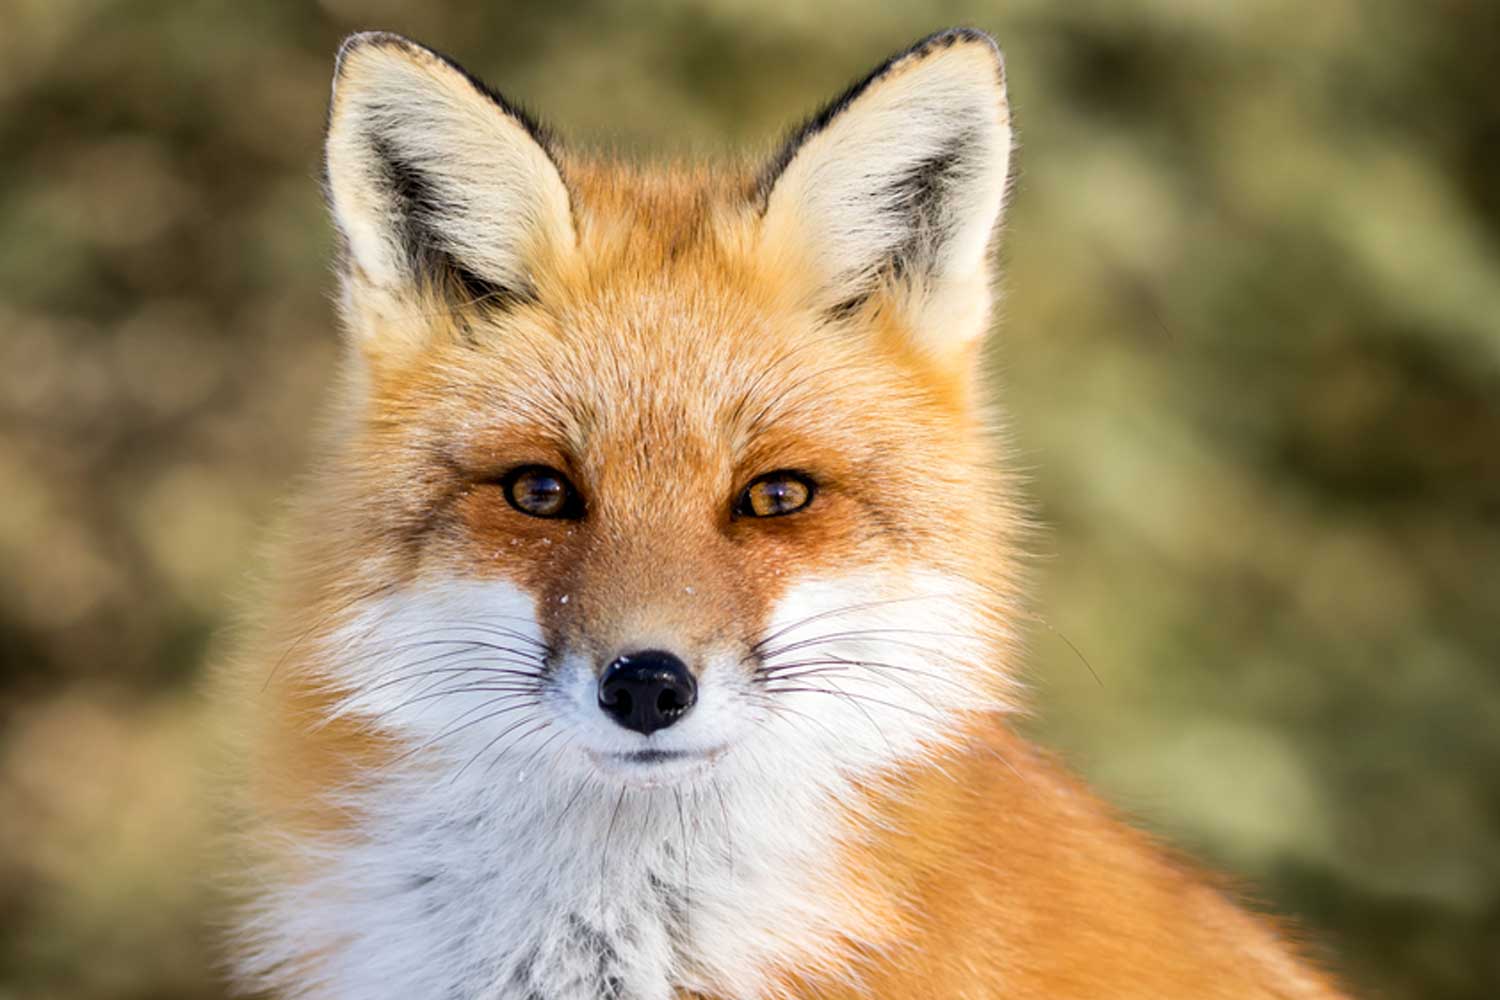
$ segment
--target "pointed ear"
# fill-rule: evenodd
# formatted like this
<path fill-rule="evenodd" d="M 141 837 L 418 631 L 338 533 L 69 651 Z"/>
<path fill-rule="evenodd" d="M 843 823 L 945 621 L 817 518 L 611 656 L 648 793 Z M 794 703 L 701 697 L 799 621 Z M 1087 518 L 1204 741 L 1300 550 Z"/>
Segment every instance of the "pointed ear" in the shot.
<path fill-rule="evenodd" d="M 326 139 L 326 184 L 333 215 L 346 247 L 346 274 L 355 296 L 372 293 L 396 298 L 426 286 L 492 302 L 530 298 L 534 293 L 532 276 L 538 264 L 574 246 L 568 191 L 547 148 L 547 136 L 533 121 L 446 58 L 398 35 L 372 32 L 351 36 L 339 50 Z"/>
<path fill-rule="evenodd" d="M 809 279 L 808 295 L 815 307 L 846 315 L 883 289 L 891 291 L 922 351 L 947 358 L 976 341 L 987 330 L 990 299 L 990 245 L 1001 216 L 1009 166 L 1011 137 L 1001 55 L 991 37 L 977 30 L 956 29 L 933 35 L 883 64 L 799 129 L 763 173 L 758 192 L 763 201 L 763 241 L 768 253 L 790 258 Z"/>

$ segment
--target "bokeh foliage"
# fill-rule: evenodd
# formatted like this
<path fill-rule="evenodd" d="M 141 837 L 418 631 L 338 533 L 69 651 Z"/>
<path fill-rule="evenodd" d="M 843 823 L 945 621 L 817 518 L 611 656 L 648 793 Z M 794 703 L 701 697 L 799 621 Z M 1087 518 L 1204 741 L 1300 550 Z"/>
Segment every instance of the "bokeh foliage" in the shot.
<path fill-rule="evenodd" d="M 1271 906 L 1294 915 L 1371 996 L 1435 999 L 1500 996 L 1500 130 L 1500 6 L 1486 0 L 1204 0 L 822 3 L 782 0 L 478 3 L 7 0 L 0 29 L 0 997 L 215 997 L 212 779 L 202 768 L 214 719 L 197 690 L 277 502 L 306 458 L 304 439 L 335 353 L 327 228 L 317 187 L 320 130 L 333 49 L 349 29 L 385 26 L 445 49 L 582 140 L 627 154 L 706 155 L 757 147 L 886 53 L 940 25 L 972 22 L 1004 43 L 1023 146 L 1005 257 L 1005 318 L 992 357 L 1043 522 L 1029 669 L 1039 713 L 1031 726 L 1141 821 L 1252 883 Z"/>

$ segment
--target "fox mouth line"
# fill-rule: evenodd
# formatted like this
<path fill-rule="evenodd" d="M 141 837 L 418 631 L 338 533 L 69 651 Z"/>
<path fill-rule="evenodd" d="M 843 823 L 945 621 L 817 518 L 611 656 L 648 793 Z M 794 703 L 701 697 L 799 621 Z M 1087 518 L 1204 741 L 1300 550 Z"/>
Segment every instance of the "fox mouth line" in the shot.
<path fill-rule="evenodd" d="M 682 759 L 688 757 L 697 757 L 701 754 L 688 751 L 651 749 L 631 752 L 612 754 L 616 759 L 632 763 L 645 764 L 650 764 Z"/>
<path fill-rule="evenodd" d="M 703 749 L 693 749 L 689 750 L 652 748 L 630 751 L 601 753 L 596 751 L 589 751 L 589 755 L 598 764 L 648 766 L 676 763 L 710 763 L 718 759 L 729 747 L 720 745 Z"/>

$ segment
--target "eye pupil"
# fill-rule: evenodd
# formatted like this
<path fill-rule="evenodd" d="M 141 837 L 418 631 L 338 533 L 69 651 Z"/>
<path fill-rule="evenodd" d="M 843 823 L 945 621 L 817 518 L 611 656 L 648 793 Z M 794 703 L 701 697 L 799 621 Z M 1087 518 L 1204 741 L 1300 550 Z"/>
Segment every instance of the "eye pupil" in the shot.
<path fill-rule="evenodd" d="M 540 467 L 520 469 L 510 475 L 505 482 L 506 497 L 512 506 L 520 512 L 534 517 L 549 518 L 567 516 L 575 505 L 575 498 L 571 485 L 562 474 L 551 469 Z"/>
<path fill-rule="evenodd" d="M 737 505 L 737 511 L 746 516 L 765 518 L 793 513 L 806 507 L 811 501 L 813 494 L 813 483 L 805 476 L 792 472 L 773 472 L 758 478 L 747 487 Z"/>

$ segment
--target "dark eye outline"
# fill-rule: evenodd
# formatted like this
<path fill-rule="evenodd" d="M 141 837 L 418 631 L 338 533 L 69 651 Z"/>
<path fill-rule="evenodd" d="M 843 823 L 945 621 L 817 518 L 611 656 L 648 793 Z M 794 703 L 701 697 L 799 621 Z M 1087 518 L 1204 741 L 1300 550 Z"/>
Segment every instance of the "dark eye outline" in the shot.
<path fill-rule="evenodd" d="M 584 512 L 584 504 L 580 493 L 564 473 L 552 467 L 538 464 L 529 464 L 510 469 L 499 481 L 508 504 L 515 510 L 525 516 L 545 520 L 580 519 Z M 564 488 L 563 505 L 554 513 L 539 513 L 525 509 L 517 500 L 515 488 L 520 479 L 529 474 L 542 474 L 558 480 Z"/>
<path fill-rule="evenodd" d="M 804 511 L 813 503 L 818 491 L 817 482 L 809 475 L 794 469 L 778 469 L 760 475 L 751 480 L 740 492 L 734 504 L 733 510 L 735 517 L 746 517 L 762 520 L 787 516 Z M 807 491 L 806 499 L 797 507 L 771 514 L 761 514 L 755 511 L 750 499 L 751 491 L 758 485 L 778 479 L 789 479 L 800 483 Z"/>

